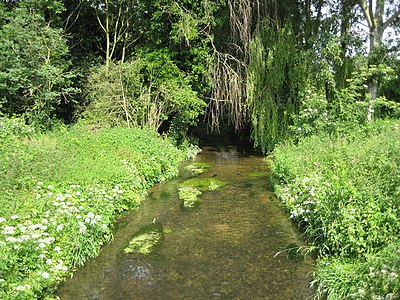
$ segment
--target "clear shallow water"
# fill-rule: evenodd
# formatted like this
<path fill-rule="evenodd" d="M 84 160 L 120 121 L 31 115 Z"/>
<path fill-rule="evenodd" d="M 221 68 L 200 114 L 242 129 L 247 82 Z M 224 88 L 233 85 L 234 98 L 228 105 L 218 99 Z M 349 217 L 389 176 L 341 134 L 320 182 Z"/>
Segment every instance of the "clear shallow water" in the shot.
<path fill-rule="evenodd" d="M 301 246 L 304 242 L 296 229 L 270 191 L 268 176 L 251 177 L 251 173 L 266 171 L 266 165 L 261 157 L 240 155 L 233 147 L 221 151 L 205 150 L 195 160 L 209 163 L 212 167 L 198 177 L 214 177 L 229 183 L 215 191 L 205 192 L 202 196 L 202 202 L 198 208 L 190 210 L 183 209 L 178 198 L 177 186 L 188 175 L 183 172 L 180 178 L 157 185 L 149 191 L 149 196 L 137 212 L 132 212 L 120 220 L 114 232 L 114 242 L 105 246 L 102 250 L 99 257 L 91 261 L 58 289 L 57 293 L 61 300 L 98 299 L 106 300 L 143 299 L 298 299 L 306 299 L 313 294 L 308 286 L 310 279 L 309 274 L 313 269 L 312 260 L 308 258 L 304 260 L 290 259 L 284 250 L 294 244 Z M 164 240 L 156 255 L 142 256 L 122 253 L 133 234 L 142 227 L 151 223 L 156 219 L 170 233 L 164 233 Z"/>

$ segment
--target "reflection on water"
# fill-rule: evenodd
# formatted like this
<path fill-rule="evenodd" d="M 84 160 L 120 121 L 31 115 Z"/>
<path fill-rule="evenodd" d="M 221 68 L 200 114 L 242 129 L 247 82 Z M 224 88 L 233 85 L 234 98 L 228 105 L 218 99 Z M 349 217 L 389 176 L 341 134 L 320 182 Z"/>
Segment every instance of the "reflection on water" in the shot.
<path fill-rule="evenodd" d="M 208 191 L 203 194 L 200 206 L 193 210 L 182 210 L 177 191 L 177 185 L 185 179 L 181 178 L 157 185 L 150 191 L 149 200 L 145 201 L 137 212 L 133 212 L 121 219 L 114 233 L 114 242 L 104 247 L 99 257 L 90 262 L 57 290 L 61 300 L 98 299 L 252 299 L 306 299 L 313 293 L 308 287 L 310 279 L 308 275 L 313 269 L 311 259 L 294 259 L 283 250 L 304 244 L 297 231 L 269 190 L 268 178 L 264 176 L 248 176 L 252 173 L 265 171 L 265 163 L 261 157 L 240 155 L 235 149 L 229 148 L 222 151 L 205 150 L 198 156 L 197 161 L 209 163 L 211 167 L 198 177 L 213 177 L 229 183 L 215 191 Z M 164 235 L 164 240 L 156 255 L 138 256 L 122 253 L 130 238 L 140 228 L 149 224 L 155 220 L 161 223 L 167 230 Z"/>

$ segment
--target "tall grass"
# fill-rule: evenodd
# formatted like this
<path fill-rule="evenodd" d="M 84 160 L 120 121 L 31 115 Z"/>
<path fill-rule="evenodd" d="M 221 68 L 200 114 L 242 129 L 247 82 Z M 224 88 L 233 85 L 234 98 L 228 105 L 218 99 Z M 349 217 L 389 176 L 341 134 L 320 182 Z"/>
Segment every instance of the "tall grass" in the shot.
<path fill-rule="evenodd" d="M 331 299 L 400 299 L 400 286 L 397 275 L 400 268 L 393 263 L 400 258 L 399 236 L 400 230 L 400 121 L 377 121 L 350 133 L 337 137 L 320 136 L 316 135 L 304 138 L 298 144 L 281 146 L 274 151 L 273 166 L 274 186 L 278 195 L 290 213 L 290 217 L 300 225 L 321 259 L 316 272 L 316 281 L 320 295 L 325 294 Z M 374 276 L 367 281 L 364 280 L 371 269 L 391 273 L 391 277 Z M 361 284 L 360 277 L 368 284 L 368 288 Z M 381 258 L 376 261 L 375 256 Z"/>
<path fill-rule="evenodd" d="M 26 299 L 51 297 L 52 291 L 59 281 L 88 259 L 96 255 L 101 245 L 111 239 L 112 224 L 120 213 L 137 206 L 146 188 L 155 183 L 176 176 L 178 164 L 186 157 L 184 151 L 178 150 L 167 138 L 162 138 L 150 130 L 119 128 L 90 129 L 83 125 L 60 129 L 44 134 L 35 133 L 18 119 L 11 120 L 2 118 L 0 122 L 0 186 L 0 299 Z"/>

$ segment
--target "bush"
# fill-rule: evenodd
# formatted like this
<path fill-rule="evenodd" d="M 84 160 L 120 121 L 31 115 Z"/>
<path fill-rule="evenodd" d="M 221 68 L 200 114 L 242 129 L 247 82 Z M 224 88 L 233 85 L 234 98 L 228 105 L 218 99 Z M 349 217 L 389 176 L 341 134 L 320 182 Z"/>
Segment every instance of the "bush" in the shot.
<path fill-rule="evenodd" d="M 197 121 L 197 117 L 204 112 L 205 102 L 201 100 L 193 90 L 184 74 L 172 61 L 167 51 L 160 50 L 147 53 L 141 53 L 134 59 L 128 62 L 98 67 L 91 75 L 88 87 L 88 91 L 91 102 L 87 111 L 87 116 L 111 125 L 116 125 L 150 127 L 158 130 L 164 121 L 171 122 L 170 131 L 176 134 L 184 134 L 190 125 L 194 125 Z"/>
<path fill-rule="evenodd" d="M 400 250 L 398 241 L 390 244 L 374 255 L 368 255 L 365 260 L 361 260 L 337 259 L 333 260 L 329 258 L 322 259 L 317 265 L 316 282 L 319 283 L 318 288 L 318 294 L 325 294 L 328 299 L 349 299 L 353 300 L 364 299 L 400 299 Z"/>
<path fill-rule="evenodd" d="M 67 41 L 63 36 L 62 29 L 52 27 L 45 19 L 45 13 L 31 7 L 36 4 L 22 1 L 11 11 L 7 10 L 3 1 L 0 5 L 0 112 L 10 116 L 15 114 L 24 115 L 33 123 L 40 127 L 51 127 L 59 106 L 65 99 L 65 95 L 78 91 L 71 86 L 74 75 L 68 71 L 70 64 L 68 57 L 68 50 Z"/>

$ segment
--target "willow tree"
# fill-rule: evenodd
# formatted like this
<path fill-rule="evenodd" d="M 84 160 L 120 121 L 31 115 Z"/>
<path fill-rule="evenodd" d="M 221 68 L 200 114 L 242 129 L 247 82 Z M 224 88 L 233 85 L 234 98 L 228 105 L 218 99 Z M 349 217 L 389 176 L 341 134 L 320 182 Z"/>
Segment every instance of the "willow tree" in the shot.
<path fill-rule="evenodd" d="M 225 43 L 229 46 L 219 48 L 213 46 L 213 58 L 211 72 L 212 84 L 213 86 L 208 108 L 208 115 L 210 119 L 212 129 L 218 131 L 221 119 L 227 118 L 230 123 L 238 130 L 247 122 L 247 118 L 248 112 L 246 103 L 247 77 L 247 67 L 249 59 L 249 48 L 256 19 L 260 18 L 262 9 L 260 1 L 242 0 L 228 0 L 229 30 L 229 35 Z"/>
<path fill-rule="evenodd" d="M 252 137 L 256 145 L 260 146 L 263 151 L 270 149 L 287 135 L 287 131 L 292 116 L 298 107 L 298 91 L 304 76 L 300 74 L 302 66 L 299 56 L 297 37 L 286 20 L 285 12 L 298 10 L 300 3 L 287 1 L 270 1 L 228 0 L 229 16 L 229 29 L 230 35 L 229 46 L 221 49 L 214 49 L 214 62 L 212 75 L 213 83 L 213 91 L 209 106 L 212 126 L 218 127 L 220 119 L 226 115 L 237 131 L 245 124 L 249 124 L 252 129 Z"/>
<path fill-rule="evenodd" d="M 277 29 L 264 25 L 254 34 L 251 44 L 250 52 L 251 58 L 248 69 L 247 90 L 247 105 L 251 113 L 252 137 L 256 145 L 260 146 L 263 152 L 274 148 L 275 144 L 285 139 L 288 133 L 288 128 L 291 123 L 292 117 L 297 111 L 299 107 L 299 92 L 303 87 L 306 80 L 304 64 L 301 60 L 301 56 L 297 46 L 297 40 L 290 25 L 286 25 L 283 28 Z"/>

